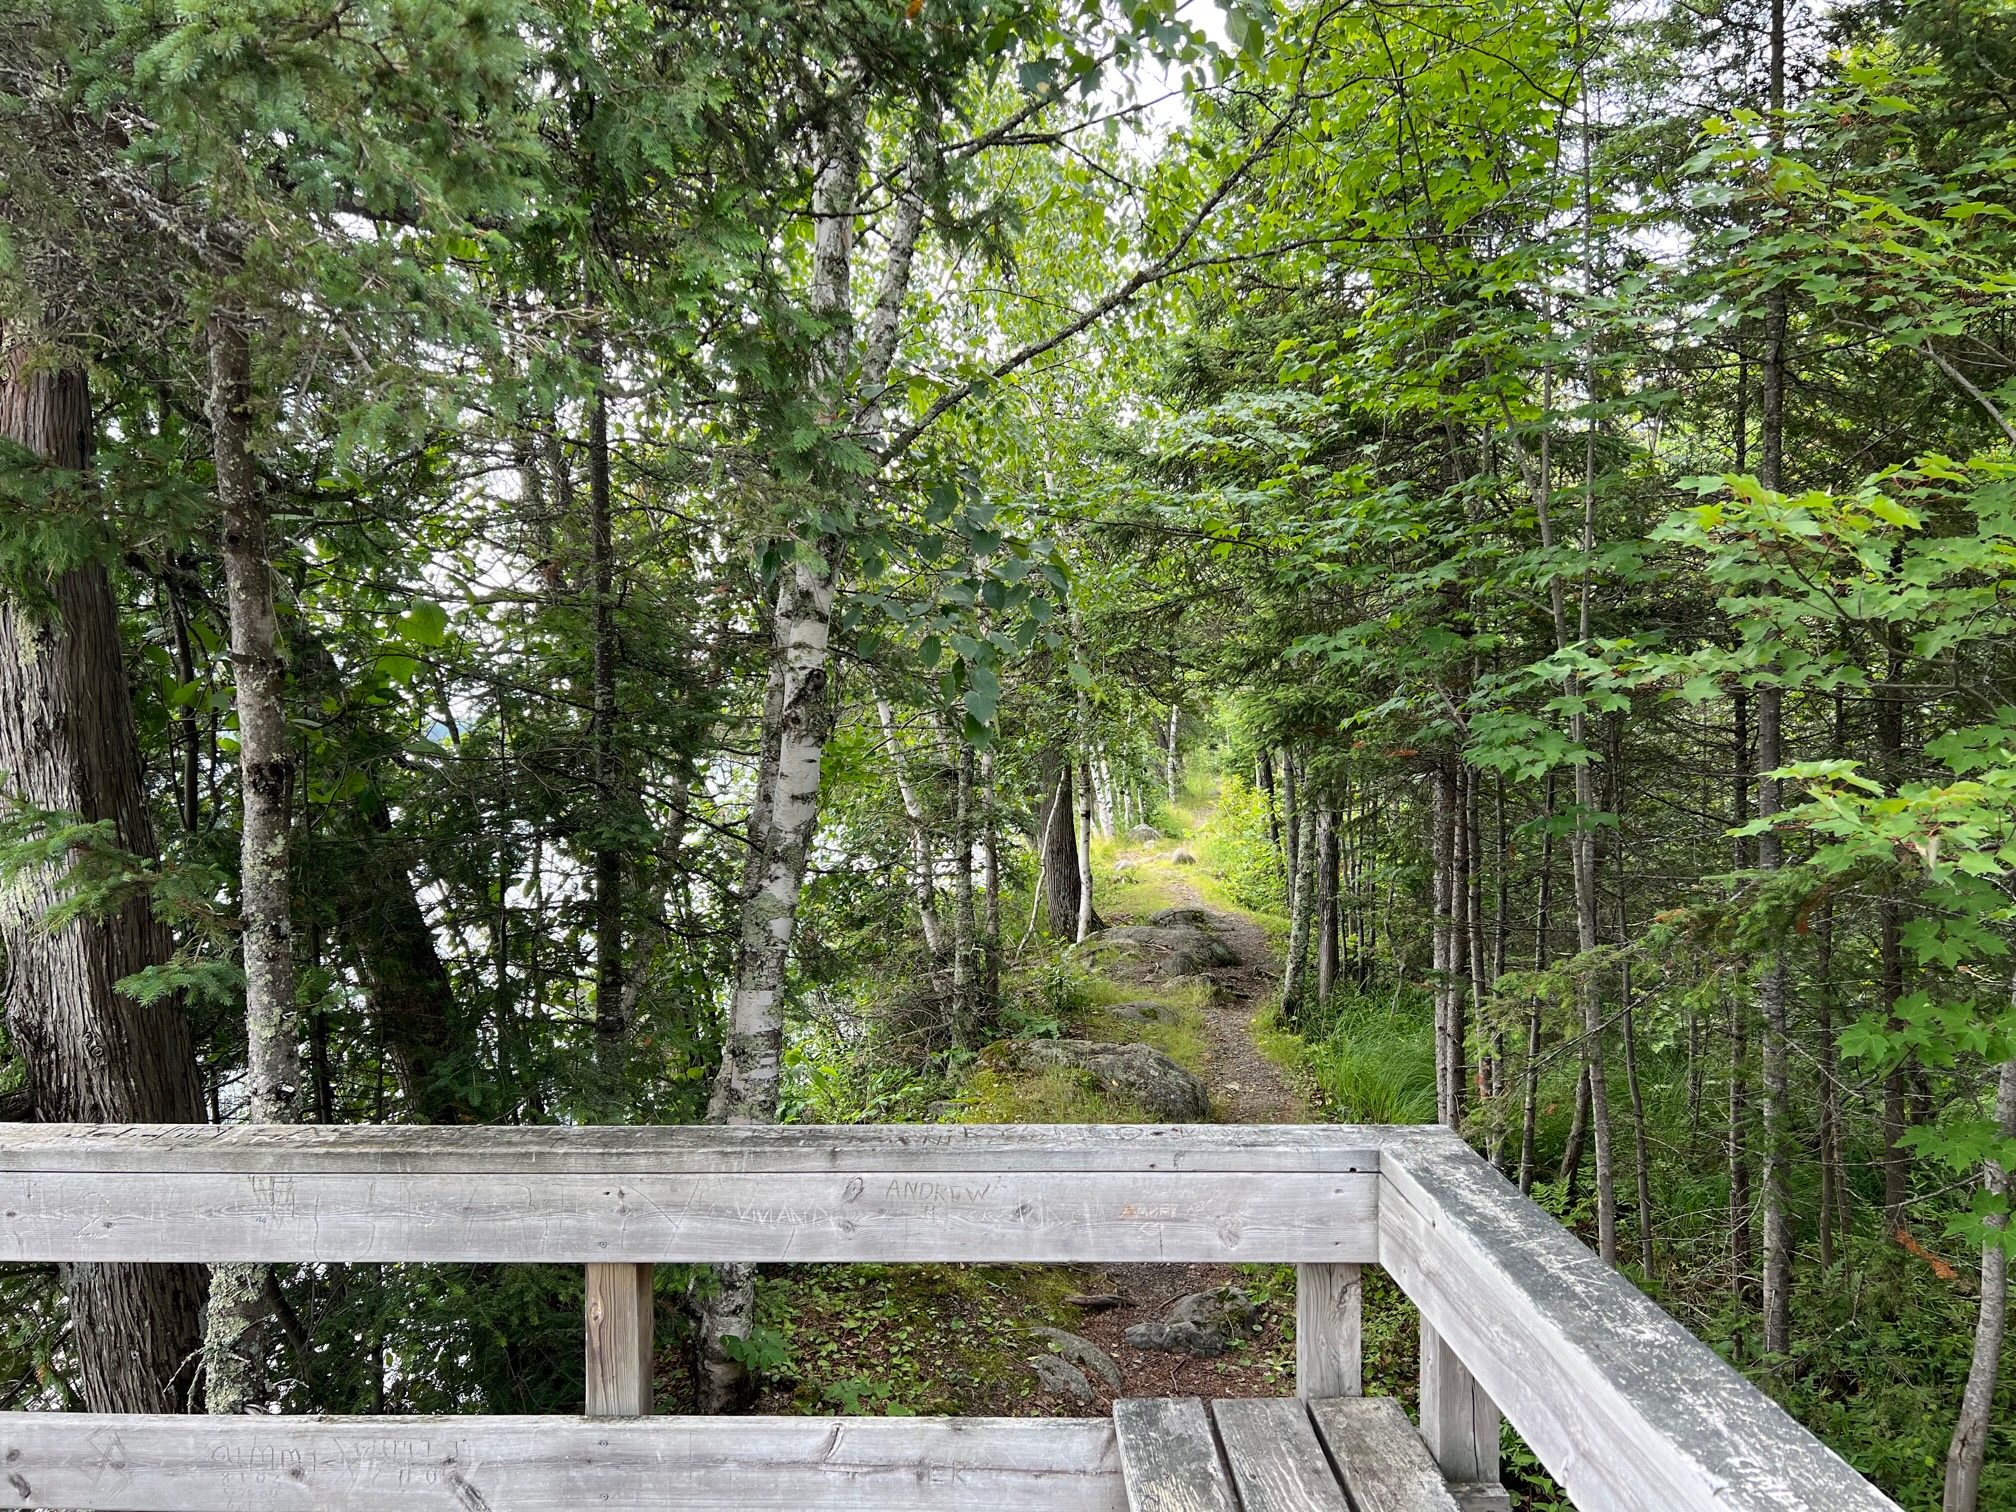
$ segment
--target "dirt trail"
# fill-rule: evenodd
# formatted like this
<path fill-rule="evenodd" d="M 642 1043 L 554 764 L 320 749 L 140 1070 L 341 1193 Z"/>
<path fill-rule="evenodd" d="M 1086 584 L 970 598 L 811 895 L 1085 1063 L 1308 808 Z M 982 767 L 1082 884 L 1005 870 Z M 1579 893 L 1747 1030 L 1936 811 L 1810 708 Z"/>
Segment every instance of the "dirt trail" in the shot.
<path fill-rule="evenodd" d="M 1282 1067 L 1259 1050 L 1254 1033 L 1254 1019 L 1278 990 L 1278 972 L 1265 930 L 1242 915 L 1209 907 L 1193 885 L 1178 875 L 1171 881 L 1188 906 L 1202 907 L 1212 920 L 1212 931 L 1241 958 L 1239 965 L 1208 971 L 1215 990 L 1206 1010 L 1211 1057 L 1207 1080 L 1220 1121 L 1231 1123 L 1299 1123 L 1311 1121 L 1307 1100 Z"/>
<path fill-rule="evenodd" d="M 1110 1352 L 1121 1367 L 1129 1396 L 1207 1394 L 1219 1397 L 1277 1396 L 1293 1389 L 1285 1326 L 1292 1311 L 1292 1299 L 1266 1298 L 1257 1332 L 1227 1357 L 1204 1359 L 1135 1349 L 1123 1341 L 1126 1327 L 1162 1316 L 1176 1298 L 1224 1286 L 1254 1284 L 1231 1265 L 1187 1264 L 1088 1266 L 1087 1288 L 1119 1296 L 1120 1305 L 1085 1314 L 1078 1330 Z M 1205 1008 L 1209 1061 L 1203 1072 L 1219 1121 L 1233 1123 L 1301 1123 L 1313 1121 L 1308 1100 L 1288 1072 L 1262 1052 L 1253 1035 L 1256 1016 L 1279 994 L 1279 969 L 1266 931 L 1243 914 L 1212 906 L 1179 867 L 1150 852 L 1130 856 L 1138 873 L 1150 874 L 1180 906 L 1200 908 L 1210 917 L 1210 930 L 1240 958 L 1238 964 L 1207 971 L 1214 990 Z M 1097 1404 L 1061 1409 L 1101 1415 L 1111 1407 L 1103 1392 Z M 1052 1400 L 1045 1410 L 1061 1410 Z"/>

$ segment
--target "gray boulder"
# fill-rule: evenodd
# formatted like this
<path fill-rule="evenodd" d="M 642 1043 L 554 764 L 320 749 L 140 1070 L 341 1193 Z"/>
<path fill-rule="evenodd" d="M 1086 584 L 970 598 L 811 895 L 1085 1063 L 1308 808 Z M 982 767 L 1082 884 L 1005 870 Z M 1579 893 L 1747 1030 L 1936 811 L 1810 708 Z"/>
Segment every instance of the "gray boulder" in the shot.
<path fill-rule="evenodd" d="M 1238 964 L 1238 955 L 1209 932 L 1191 927 L 1162 927 L 1151 924 L 1118 926 L 1097 932 L 1073 950 L 1096 965 L 1129 966 L 1145 976 L 1164 978 L 1193 975 L 1209 969 Z"/>
<path fill-rule="evenodd" d="M 1179 906 L 1161 910 L 1149 916 L 1146 922 L 1149 926 L 1164 928 L 1183 928 L 1213 934 L 1221 921 L 1219 917 L 1200 907 L 1194 906 Z"/>
<path fill-rule="evenodd" d="M 1155 1118 L 1169 1122 L 1204 1122 L 1210 1119 L 1210 1098 L 1205 1084 L 1162 1052 L 1146 1045 L 1072 1040 L 1003 1041 L 988 1052 L 1017 1069 L 1062 1069 L 1087 1073 L 1103 1090 L 1133 1099 Z"/>
<path fill-rule="evenodd" d="M 1123 1390 L 1121 1371 L 1110 1355 L 1093 1342 L 1067 1330 L 1041 1325 L 1030 1325 L 1028 1331 L 1049 1343 L 1055 1355 L 1102 1379 L 1116 1396 Z"/>
<path fill-rule="evenodd" d="M 1238 1328 L 1250 1326 L 1259 1315 L 1259 1308 L 1240 1287 L 1230 1285 L 1182 1297 L 1172 1304 L 1164 1319 L 1173 1323 L 1191 1323 L 1203 1326 Z"/>
<path fill-rule="evenodd" d="M 1082 1371 L 1056 1354 L 1041 1354 L 1029 1358 L 1027 1363 L 1045 1390 L 1084 1404 L 1089 1404 L 1095 1400 L 1096 1392 Z"/>
<path fill-rule="evenodd" d="M 1129 841 L 1137 843 L 1150 843 L 1164 838 L 1161 832 L 1153 826 L 1145 824 L 1138 824 L 1127 831 L 1125 836 Z"/>
<path fill-rule="evenodd" d="M 1222 1331 L 1191 1324 L 1173 1324 L 1157 1321 L 1129 1327 L 1124 1334 L 1124 1341 L 1131 1347 L 1148 1351 L 1189 1354 L 1201 1358 L 1211 1358 L 1224 1354 L 1228 1346 Z"/>
<path fill-rule="evenodd" d="M 1229 1346 L 1229 1335 L 1251 1324 L 1259 1311 L 1248 1296 L 1237 1287 L 1228 1287 L 1178 1298 L 1161 1320 L 1128 1328 L 1123 1337 L 1130 1346 L 1145 1350 L 1186 1354 L 1206 1358 L 1224 1354 Z"/>
<path fill-rule="evenodd" d="M 1172 1022 L 1176 1016 L 1176 1011 L 1169 1005 L 1153 1001 L 1144 1000 L 1113 1005 L 1103 1010 L 1112 1017 L 1131 1022 Z"/>

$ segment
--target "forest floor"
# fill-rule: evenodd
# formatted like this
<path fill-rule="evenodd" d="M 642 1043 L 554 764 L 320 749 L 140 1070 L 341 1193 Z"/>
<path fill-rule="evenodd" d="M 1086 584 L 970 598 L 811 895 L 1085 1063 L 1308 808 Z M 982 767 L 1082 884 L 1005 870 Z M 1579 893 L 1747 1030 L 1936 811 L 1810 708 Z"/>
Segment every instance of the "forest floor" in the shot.
<path fill-rule="evenodd" d="M 788 1348 L 789 1363 L 770 1376 L 757 1410 L 771 1412 L 959 1413 L 981 1415 L 1105 1415 L 1116 1393 L 1089 1371 L 1094 1399 L 1080 1402 L 1043 1388 L 1030 1362 L 1049 1347 L 1031 1326 L 1065 1330 L 1098 1345 L 1119 1367 L 1123 1395 L 1279 1396 L 1293 1392 L 1294 1270 L 1287 1266 L 1170 1264 L 1046 1266 L 809 1266 L 778 1268 L 765 1283 L 760 1314 Z M 1291 1124 L 1313 1120 L 1311 1096 L 1278 1053 L 1288 1042 L 1271 1028 L 1271 1009 L 1279 978 L 1279 955 L 1266 922 L 1218 897 L 1215 876 L 1167 842 L 1098 848 L 1100 911 L 1109 925 L 1137 923 L 1165 907 L 1201 907 L 1238 963 L 1168 983 L 1074 964 L 1067 1038 L 1143 1040 L 1163 1050 L 1206 1082 L 1218 1121 Z M 1142 1111 L 1057 1074 L 1030 1078 L 986 1069 L 984 1055 L 961 1116 L 969 1122 L 1145 1120 Z M 1221 1357 L 1205 1358 L 1134 1348 L 1123 1337 L 1129 1327 L 1161 1318 L 1178 1298 L 1236 1286 L 1258 1306 L 1256 1318 Z M 1403 1302 L 1376 1284 L 1367 1296 L 1367 1374 L 1395 1382 L 1412 1381 L 1413 1330 Z M 1146 999 L 1166 1007 L 1161 1022 L 1142 1023 L 1107 1010 Z M 1194 816 L 1188 844 L 1209 840 L 1209 812 Z"/>

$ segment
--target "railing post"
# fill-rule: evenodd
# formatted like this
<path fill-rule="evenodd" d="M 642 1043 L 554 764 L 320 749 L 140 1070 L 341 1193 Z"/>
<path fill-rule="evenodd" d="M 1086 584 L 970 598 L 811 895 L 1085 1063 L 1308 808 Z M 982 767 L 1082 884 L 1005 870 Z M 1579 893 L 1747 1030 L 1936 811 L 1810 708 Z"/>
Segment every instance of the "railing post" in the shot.
<path fill-rule="evenodd" d="M 586 1413 L 590 1416 L 626 1417 L 651 1415 L 653 1407 L 654 1302 L 652 1264 L 593 1263 L 586 1265 Z"/>
<path fill-rule="evenodd" d="M 1449 1481 L 1496 1483 L 1500 1478 L 1500 1413 L 1453 1350 L 1424 1318 L 1420 1330 L 1420 1431 L 1436 1461 Z"/>
<path fill-rule="evenodd" d="M 1362 1395 L 1362 1274 L 1360 1265 L 1344 1263 L 1310 1263 L 1297 1265 L 1296 1394 L 1300 1399 Z"/>

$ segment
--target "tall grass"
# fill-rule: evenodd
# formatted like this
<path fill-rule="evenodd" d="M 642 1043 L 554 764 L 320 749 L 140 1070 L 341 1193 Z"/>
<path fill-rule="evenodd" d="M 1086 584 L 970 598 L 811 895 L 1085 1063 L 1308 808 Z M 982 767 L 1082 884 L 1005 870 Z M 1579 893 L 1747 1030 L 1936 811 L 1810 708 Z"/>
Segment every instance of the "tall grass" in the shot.
<path fill-rule="evenodd" d="M 1398 988 L 1389 995 L 1363 996 L 1341 989 L 1308 1015 L 1303 1027 L 1307 1068 L 1343 1121 L 1387 1124 L 1433 1122 L 1436 1106 L 1432 999 L 1420 990 Z"/>

